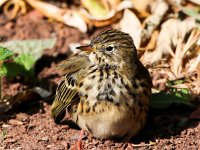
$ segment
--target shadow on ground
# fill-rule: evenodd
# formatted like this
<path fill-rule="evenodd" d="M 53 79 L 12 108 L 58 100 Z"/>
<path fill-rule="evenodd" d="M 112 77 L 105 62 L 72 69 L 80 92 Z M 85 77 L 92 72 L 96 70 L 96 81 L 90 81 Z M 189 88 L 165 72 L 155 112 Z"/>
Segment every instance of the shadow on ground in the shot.
<path fill-rule="evenodd" d="M 193 120 L 189 119 L 189 115 L 196 109 L 194 108 L 190 108 L 186 106 L 181 106 L 170 106 L 169 108 L 165 109 L 157 110 L 159 109 L 154 109 L 150 108 L 150 110 L 148 118 L 147 123 L 144 129 L 134 138 L 132 140 L 133 143 L 139 143 L 142 141 L 146 143 L 148 143 L 151 141 L 155 141 L 158 139 L 169 139 L 173 136 L 175 136 L 180 135 L 182 131 L 188 128 L 195 128 L 199 123 L 199 121 L 197 120 Z M 200 104 L 200 103 L 196 105 L 199 106 Z"/>

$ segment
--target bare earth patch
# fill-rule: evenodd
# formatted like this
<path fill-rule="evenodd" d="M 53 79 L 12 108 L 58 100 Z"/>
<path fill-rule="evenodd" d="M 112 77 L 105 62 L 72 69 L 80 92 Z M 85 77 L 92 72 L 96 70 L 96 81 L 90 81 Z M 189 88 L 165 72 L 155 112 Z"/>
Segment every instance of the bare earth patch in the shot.
<path fill-rule="evenodd" d="M 62 124 L 64 125 L 56 125 L 50 115 L 50 108 L 53 98 L 50 99 L 46 100 L 38 99 L 31 103 L 26 104 L 19 108 L 17 108 L 0 117 L 0 149 L 4 149 L 8 150 L 12 149 L 29 150 L 42 150 L 47 149 L 56 150 L 73 149 L 81 131 L 72 125 Z M 25 83 L 18 80 L 3 80 L 3 95 L 9 94 L 13 95 L 27 87 L 34 87 L 35 85 L 40 86 L 50 91 L 54 91 L 61 78 L 59 74 L 55 69 L 55 66 L 62 60 L 66 59 L 68 56 L 68 49 L 70 43 L 80 42 L 88 37 L 90 35 L 83 34 L 75 29 L 66 26 L 59 23 L 52 23 L 48 22 L 41 16 L 33 11 L 26 15 L 18 18 L 14 21 L 8 21 L 2 16 L 0 16 L 0 35 L 4 41 L 15 39 L 49 38 L 55 35 L 58 39 L 56 45 L 53 49 L 46 50 L 43 56 L 36 64 L 36 77 L 42 82 L 36 83 Z M 150 110 L 149 119 L 145 129 L 137 136 L 132 139 L 131 143 L 135 144 L 134 149 L 168 149 L 166 150 L 176 149 L 197 150 L 200 146 L 200 127 L 199 120 L 189 119 L 189 116 L 194 109 L 190 109 L 187 107 L 179 107 L 175 106 L 164 110 Z M 86 135 L 84 136 L 82 144 L 84 149 L 130 149 L 127 143 L 106 140 L 106 141 L 97 140 Z"/>

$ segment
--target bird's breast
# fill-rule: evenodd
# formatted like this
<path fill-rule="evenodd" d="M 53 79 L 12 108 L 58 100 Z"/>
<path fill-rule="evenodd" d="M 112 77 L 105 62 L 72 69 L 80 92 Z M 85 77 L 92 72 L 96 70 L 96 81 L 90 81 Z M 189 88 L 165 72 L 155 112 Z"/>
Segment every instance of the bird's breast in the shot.
<path fill-rule="evenodd" d="M 128 98 L 129 92 L 127 88 L 128 87 L 130 86 L 130 83 L 126 80 L 124 76 L 118 73 L 117 67 L 113 66 L 105 65 L 105 66 L 98 67 L 100 66 L 93 66 L 88 69 L 88 73 L 81 79 L 78 85 L 79 89 L 78 89 L 80 96 L 80 97 L 85 98 L 91 102 L 91 103 L 95 103 L 103 100 L 112 102 L 116 103 L 120 103 L 121 98 L 122 100 L 122 95 L 127 98 Z"/>
<path fill-rule="evenodd" d="M 145 80 L 139 80 L 135 79 L 135 83 L 131 83 L 125 75 L 119 73 L 118 68 L 113 68 L 108 66 L 100 67 L 95 65 L 88 68 L 87 74 L 79 80 L 78 85 L 78 90 L 80 98 L 80 102 L 77 106 L 75 113 L 72 113 L 73 119 L 81 128 L 89 131 L 94 134 L 95 137 L 100 138 L 106 138 L 117 135 L 122 136 L 131 136 L 136 134 L 143 126 L 145 122 L 148 109 L 148 103 L 149 99 L 147 94 L 143 94 L 145 89 L 144 85 Z M 149 92 L 151 88 L 147 88 L 147 92 Z M 128 126 L 123 126 L 126 124 Z M 125 135 L 130 134 L 131 135 Z"/>

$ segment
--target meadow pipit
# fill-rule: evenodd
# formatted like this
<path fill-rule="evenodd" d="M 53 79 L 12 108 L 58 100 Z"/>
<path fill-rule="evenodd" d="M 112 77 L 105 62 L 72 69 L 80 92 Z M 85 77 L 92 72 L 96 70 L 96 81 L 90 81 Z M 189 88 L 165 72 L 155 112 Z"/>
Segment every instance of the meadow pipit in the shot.
<path fill-rule="evenodd" d="M 58 87 L 56 92 L 56 96 L 51 108 L 52 115 L 56 123 L 59 122 L 64 118 L 66 107 L 73 120 L 80 128 L 89 132 L 95 137 L 99 139 L 119 138 L 123 138 L 127 140 L 138 133 L 144 126 L 147 117 L 148 111 L 149 98 L 151 93 L 152 82 L 148 71 L 142 64 L 137 57 L 137 52 L 132 39 L 128 34 L 120 31 L 111 29 L 100 33 L 92 39 L 90 45 L 78 47 L 81 51 L 59 65 L 58 67 L 64 71 L 65 77 Z"/>

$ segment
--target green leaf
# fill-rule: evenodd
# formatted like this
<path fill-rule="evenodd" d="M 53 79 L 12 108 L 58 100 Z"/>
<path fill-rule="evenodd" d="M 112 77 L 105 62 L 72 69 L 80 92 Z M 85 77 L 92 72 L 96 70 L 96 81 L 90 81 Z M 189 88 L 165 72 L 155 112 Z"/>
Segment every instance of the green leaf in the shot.
<path fill-rule="evenodd" d="M 163 109 L 168 107 L 172 104 L 184 104 L 188 106 L 194 106 L 194 105 L 190 103 L 190 95 L 187 89 L 187 93 L 185 89 L 181 89 L 181 90 L 174 93 L 167 93 L 163 91 L 162 91 L 158 93 L 153 93 L 151 97 L 150 98 L 150 107 L 158 109 Z"/>
<path fill-rule="evenodd" d="M 20 55 L 21 54 L 28 54 L 32 55 L 35 60 L 37 60 L 42 56 L 44 48 L 45 49 L 51 48 L 55 45 L 56 41 L 56 38 L 50 38 L 48 39 L 37 39 L 21 40 L 17 40 L 9 41 L 4 43 L 0 43 L 0 45 L 1 45 L 7 48 L 12 50 L 14 52 Z"/>
<path fill-rule="evenodd" d="M 168 87 L 171 87 L 175 85 L 184 83 L 185 79 L 183 78 L 175 80 L 168 80 L 166 84 Z"/>
<path fill-rule="evenodd" d="M 15 54 L 10 50 L 7 48 L 0 46 L 0 61 L 3 60 L 4 60 L 10 57 L 11 56 Z"/>
<path fill-rule="evenodd" d="M 33 65 L 34 65 L 36 60 L 34 59 L 32 55 L 28 54 L 22 54 L 18 56 L 19 57 L 14 58 L 14 62 L 20 65 L 24 66 L 25 70 L 29 71 L 32 67 L 33 69 Z"/>
<path fill-rule="evenodd" d="M 44 39 L 40 40 L 36 39 L 28 40 L 21 40 L 11 41 L 4 43 L 0 43 L 0 44 L 9 49 L 12 49 L 15 53 L 19 54 L 19 55 L 13 59 L 13 62 L 5 63 L 4 62 L 0 69 L 0 76 L 6 75 L 7 76 L 13 78 L 11 77 L 15 77 L 19 75 L 25 77 L 29 77 L 34 75 L 34 65 L 37 60 L 42 56 L 43 52 L 44 49 L 51 48 L 55 45 L 56 39 L 57 38 L 52 38 L 48 39 Z"/>
<path fill-rule="evenodd" d="M 6 67 L 5 68 L 3 64 L 1 67 L 0 65 L 0 77 L 5 76 L 6 76 L 8 71 Z"/>
<path fill-rule="evenodd" d="M 34 75 L 34 70 L 33 66 L 34 66 L 35 62 L 34 58 L 31 55 L 27 54 L 24 54 L 20 55 L 18 57 L 14 58 L 14 61 L 9 63 L 5 63 L 1 66 L 0 71 L 0 76 L 6 76 L 12 78 L 20 75 L 21 76 L 26 77 L 30 77 Z"/>
<path fill-rule="evenodd" d="M 191 97 L 189 90 L 185 88 L 182 88 L 178 90 L 176 88 L 175 92 L 174 92 L 176 96 L 182 98 L 186 100 L 190 99 Z"/>
<path fill-rule="evenodd" d="M 9 77 L 9 78 L 13 78 L 19 76 L 26 77 L 24 78 L 29 77 L 33 77 L 34 75 L 34 70 L 32 67 L 31 69 L 27 71 L 24 67 L 24 66 L 21 65 L 14 62 L 10 62 L 12 63 L 5 63 L 1 66 L 0 70 L 3 70 L 2 73 L 3 75 Z M 1 74 L 1 71 L 0 72 Z"/>

